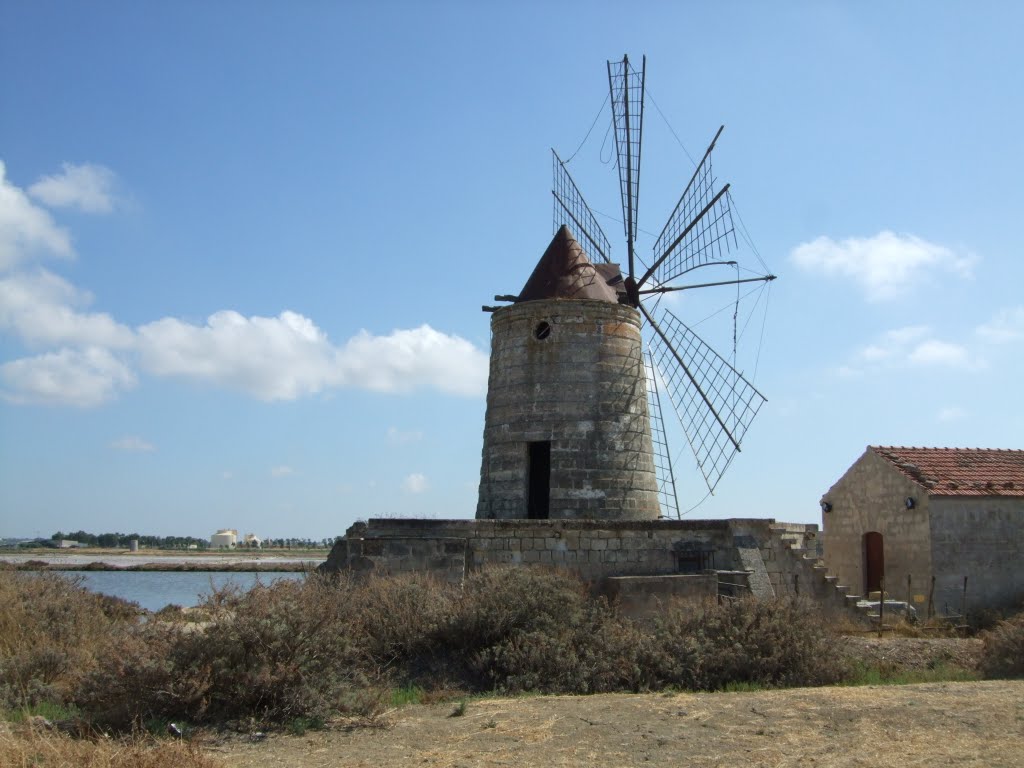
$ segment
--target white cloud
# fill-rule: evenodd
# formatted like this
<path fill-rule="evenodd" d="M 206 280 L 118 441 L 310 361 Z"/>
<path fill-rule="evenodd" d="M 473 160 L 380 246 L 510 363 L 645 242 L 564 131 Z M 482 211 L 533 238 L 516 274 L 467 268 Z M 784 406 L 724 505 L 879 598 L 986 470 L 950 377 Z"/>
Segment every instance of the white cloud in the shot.
<path fill-rule="evenodd" d="M 909 326 L 887 331 L 879 342 L 869 345 L 861 350 L 860 357 L 864 362 L 879 362 L 891 359 L 897 356 L 904 355 L 908 345 L 928 334 L 931 330 L 926 326 Z"/>
<path fill-rule="evenodd" d="M 383 392 L 407 392 L 421 388 L 431 388 L 446 393 L 465 396 L 477 396 L 485 393 L 488 368 L 487 356 L 471 343 L 457 336 L 444 334 L 426 324 L 414 329 L 393 331 L 389 336 L 374 336 L 364 330 L 348 341 L 339 352 L 339 366 L 343 384 Z"/>
<path fill-rule="evenodd" d="M 0 329 L 15 331 L 27 344 L 54 346 L 66 345 L 81 346 L 91 345 L 118 349 L 132 346 L 135 336 L 130 328 L 116 322 L 107 313 L 85 313 L 77 311 L 75 307 L 89 304 L 92 298 L 89 294 L 76 288 L 62 278 L 46 270 L 41 269 L 31 273 L 16 273 L 0 279 Z"/>
<path fill-rule="evenodd" d="M 275 317 L 245 316 L 230 310 L 219 311 L 199 325 L 168 316 L 133 329 L 106 313 L 85 311 L 92 301 L 91 295 L 43 268 L 14 269 L 41 254 L 73 257 L 70 238 L 23 190 L 5 180 L 5 166 L 0 162 L 0 331 L 15 336 L 28 346 L 56 349 L 46 354 L 3 363 L 1 396 L 16 403 L 65 403 L 83 406 L 100 404 L 136 383 L 135 366 L 154 376 L 177 377 L 206 382 L 267 401 L 290 400 L 337 388 L 354 388 L 395 394 L 424 389 L 464 396 L 479 396 L 486 390 L 487 355 L 465 339 L 440 332 L 426 325 L 378 336 L 363 330 L 338 347 L 309 318 L 288 310 Z M 99 165 L 65 165 L 63 173 L 42 179 L 30 188 L 31 195 L 50 204 L 100 212 L 112 209 L 113 173 Z M 422 436 L 396 432 L 391 438 L 403 443 Z"/>
<path fill-rule="evenodd" d="M 275 318 L 257 317 L 247 318 L 234 311 L 222 311 L 210 316 L 204 326 L 193 325 L 174 318 L 166 318 L 141 326 L 138 330 L 140 360 L 143 369 L 157 376 L 176 376 L 207 381 L 266 400 L 288 400 L 317 392 L 333 382 L 334 351 L 323 333 L 306 317 L 287 311 Z"/>
<path fill-rule="evenodd" d="M 386 392 L 406 392 L 426 387 L 458 395 L 479 395 L 485 387 L 487 366 L 486 356 L 469 342 L 434 330 L 425 325 L 415 329 L 394 331 L 389 336 L 374 336 L 363 330 L 341 347 L 335 347 L 310 319 L 288 310 L 275 317 L 245 317 L 234 311 L 223 311 L 210 316 L 203 327 L 168 317 L 138 328 L 140 358 L 143 368 L 154 375 L 175 376 L 204 380 L 266 400 L 290 400 L 329 388 L 350 387 Z"/>
<path fill-rule="evenodd" d="M 997 344 L 1009 343 L 1024 339 L 1024 305 L 1015 307 L 1002 309 L 989 322 L 977 327 L 977 334 L 985 341 Z"/>
<path fill-rule="evenodd" d="M 36 253 L 44 253 L 70 259 L 74 255 L 69 234 L 55 223 L 49 213 L 33 204 L 25 193 L 6 179 L 6 167 L 0 160 L 0 271 L 6 271 Z"/>
<path fill-rule="evenodd" d="M 63 349 L 34 357 L 15 360 L 0 365 L 0 381 L 4 398 L 11 402 L 25 404 L 71 405 L 82 407 L 96 406 L 111 399 L 120 391 L 133 387 L 137 381 L 135 375 L 126 365 L 107 350 L 97 347 L 89 347 L 81 350 Z"/>
<path fill-rule="evenodd" d="M 43 177 L 29 187 L 28 192 L 34 198 L 51 207 L 66 207 L 75 208 L 88 213 L 110 213 L 114 208 L 114 200 L 112 190 L 116 176 L 111 170 L 101 165 L 63 163 L 63 173 Z"/>
<path fill-rule="evenodd" d="M 405 478 L 402 483 L 402 489 L 408 493 L 417 494 L 425 492 L 428 488 L 428 482 L 426 476 L 420 473 L 412 473 Z"/>
<path fill-rule="evenodd" d="M 392 426 L 387 431 L 388 441 L 394 444 L 402 445 L 422 440 L 424 434 L 420 431 L 401 431 Z"/>
<path fill-rule="evenodd" d="M 962 345 L 934 338 L 928 326 L 919 325 L 900 328 L 887 331 L 877 341 L 862 348 L 856 355 L 856 365 L 842 367 L 842 376 L 861 371 L 860 367 L 899 366 L 941 366 L 964 369 L 984 368 L 984 362 L 975 357 L 968 348 Z"/>
<path fill-rule="evenodd" d="M 851 279 L 860 284 L 868 299 L 873 301 L 891 299 L 901 295 L 936 271 L 947 272 L 959 277 L 970 277 L 975 258 L 971 255 L 958 254 L 949 248 L 929 242 L 916 236 L 883 231 L 873 237 L 863 238 L 850 238 L 840 241 L 823 236 L 794 248 L 790 256 L 791 261 L 803 269 Z"/>
<path fill-rule="evenodd" d="M 953 343 L 930 339 L 915 346 L 910 352 L 906 359 L 913 365 L 938 365 L 961 368 L 968 367 L 971 363 L 968 351 L 965 347 Z"/>
<path fill-rule="evenodd" d="M 234 479 L 234 473 L 229 470 L 224 470 L 221 474 L 221 478 L 226 481 Z"/>
<path fill-rule="evenodd" d="M 135 453 L 139 453 L 154 452 L 156 449 L 154 445 L 143 439 L 137 436 L 125 436 L 112 442 L 111 447 L 120 451 Z"/>
<path fill-rule="evenodd" d="M 292 467 L 285 465 L 278 465 L 270 469 L 270 475 L 275 478 L 280 478 L 289 476 L 294 474 L 294 470 Z"/>
<path fill-rule="evenodd" d="M 966 417 L 966 412 L 961 408 L 954 406 L 941 408 L 937 415 L 938 421 L 946 423 L 960 421 Z"/>

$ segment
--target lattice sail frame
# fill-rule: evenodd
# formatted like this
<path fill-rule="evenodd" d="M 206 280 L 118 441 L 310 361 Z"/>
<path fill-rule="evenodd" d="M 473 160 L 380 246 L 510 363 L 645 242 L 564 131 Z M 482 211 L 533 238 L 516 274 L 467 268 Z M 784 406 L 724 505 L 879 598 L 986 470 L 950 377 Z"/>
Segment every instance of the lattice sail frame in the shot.
<path fill-rule="evenodd" d="M 556 151 L 552 148 L 553 176 L 553 235 L 563 224 L 568 226 L 576 236 L 585 240 L 584 250 L 591 259 L 599 259 L 605 262 L 611 262 L 611 245 L 580 191 Z"/>
<path fill-rule="evenodd" d="M 677 412 L 690 445 L 709 488 L 713 492 L 725 471 L 731 463 L 749 426 L 766 400 L 758 390 L 686 325 L 667 309 L 663 309 L 658 322 L 642 307 L 643 313 L 654 332 L 652 342 L 652 363 L 663 378 L 666 390 Z"/>
<path fill-rule="evenodd" d="M 659 381 L 660 375 L 654 365 L 652 351 L 648 348 L 644 353 L 644 361 L 647 380 L 648 407 L 654 463 L 659 492 L 659 502 L 662 512 L 662 517 L 677 519 L 681 517 L 679 507 L 671 456 L 662 412 Z"/>
<path fill-rule="evenodd" d="M 652 266 L 639 276 L 634 271 L 638 211 L 646 58 L 639 73 L 631 67 L 627 56 L 620 62 L 608 62 L 609 87 L 628 260 L 626 302 L 640 310 L 645 319 L 645 331 L 654 346 L 645 357 L 652 438 L 662 506 L 667 515 L 680 516 L 673 471 L 662 416 L 659 389 L 666 389 L 711 493 L 738 452 L 747 429 L 766 399 L 739 372 L 667 309 L 660 316 L 668 331 L 664 331 L 641 303 L 642 295 L 725 284 L 716 283 L 678 288 L 669 283 L 699 266 L 734 262 L 725 259 L 738 246 L 728 183 L 720 187 L 712 169 L 711 154 L 725 126 L 718 129 L 655 244 Z M 578 235 L 592 259 L 611 262 L 611 245 L 560 157 L 553 149 L 553 232 L 565 223 Z M 772 274 L 763 278 L 737 279 L 737 283 L 776 279 Z"/>
<path fill-rule="evenodd" d="M 718 187 L 711 160 L 711 153 L 722 131 L 720 127 L 654 245 L 653 275 L 659 283 L 666 283 L 700 266 L 712 263 L 721 263 L 737 244 L 728 184 Z"/>
<path fill-rule="evenodd" d="M 622 202 L 624 231 L 629 252 L 629 276 L 633 278 L 634 245 L 637 231 L 640 167 L 642 140 L 646 56 L 638 73 L 630 64 L 627 56 L 620 62 L 608 62 L 609 86 Z"/>

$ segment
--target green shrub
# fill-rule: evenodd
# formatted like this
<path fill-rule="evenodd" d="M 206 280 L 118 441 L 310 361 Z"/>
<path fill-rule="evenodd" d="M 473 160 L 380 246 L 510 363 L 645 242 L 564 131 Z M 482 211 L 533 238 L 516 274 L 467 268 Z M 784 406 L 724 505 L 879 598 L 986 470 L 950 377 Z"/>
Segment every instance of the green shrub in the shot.
<path fill-rule="evenodd" d="M 1024 678 L 1024 611 L 1013 616 L 1000 622 L 993 629 L 983 633 L 983 651 L 980 668 L 985 677 L 994 678 Z"/>

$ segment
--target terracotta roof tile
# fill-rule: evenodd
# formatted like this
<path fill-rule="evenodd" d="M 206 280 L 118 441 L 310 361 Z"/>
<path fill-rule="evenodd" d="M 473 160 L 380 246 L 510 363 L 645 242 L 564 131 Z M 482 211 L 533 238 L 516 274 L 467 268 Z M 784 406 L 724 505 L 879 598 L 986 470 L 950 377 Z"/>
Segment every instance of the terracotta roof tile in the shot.
<path fill-rule="evenodd" d="M 868 446 L 872 451 L 889 462 L 905 476 L 925 487 L 931 496 L 1024 496 L 1024 450 L 939 448 Z"/>

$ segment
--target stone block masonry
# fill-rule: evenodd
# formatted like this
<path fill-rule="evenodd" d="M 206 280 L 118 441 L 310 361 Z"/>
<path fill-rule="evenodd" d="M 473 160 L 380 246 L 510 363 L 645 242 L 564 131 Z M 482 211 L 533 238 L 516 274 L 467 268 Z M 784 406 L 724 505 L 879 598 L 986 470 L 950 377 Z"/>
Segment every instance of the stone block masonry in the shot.
<path fill-rule="evenodd" d="M 491 565 L 544 565 L 569 570 L 591 582 L 623 576 L 661 576 L 729 571 L 749 573 L 742 581 L 758 597 L 770 597 L 787 582 L 794 568 L 778 530 L 794 530 L 793 536 L 814 538 L 817 526 L 777 526 L 773 520 L 753 519 L 657 521 L 562 520 L 461 520 L 375 519 L 354 525 L 332 551 L 322 570 L 349 570 L 387 574 L 417 571 L 436 573 L 451 582 L 461 581 L 465 572 Z"/>
<path fill-rule="evenodd" d="M 576 300 L 535 300 L 496 310 L 491 319 L 492 343 L 477 518 L 498 520 L 537 517 L 569 519 L 658 520 L 659 509 L 647 406 L 646 380 L 642 355 L 639 314 L 632 307 L 600 301 Z M 530 485 L 537 473 L 545 474 L 543 510 L 531 509 Z M 544 463 L 531 465 L 531 444 L 547 445 Z"/>

